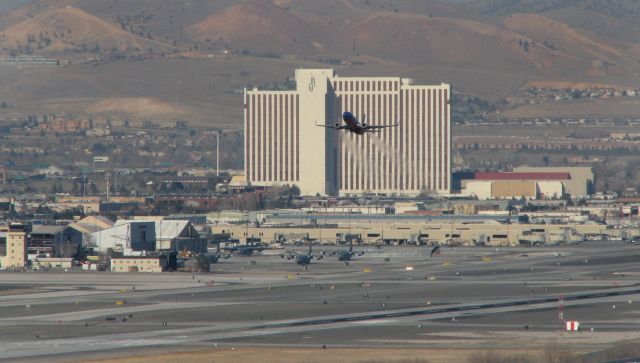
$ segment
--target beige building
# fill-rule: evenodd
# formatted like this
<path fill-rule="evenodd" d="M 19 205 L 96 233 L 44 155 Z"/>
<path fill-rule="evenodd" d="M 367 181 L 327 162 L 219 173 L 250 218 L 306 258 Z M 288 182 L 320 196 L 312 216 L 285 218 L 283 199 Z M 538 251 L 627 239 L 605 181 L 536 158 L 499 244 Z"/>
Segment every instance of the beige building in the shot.
<path fill-rule="evenodd" d="M 253 185 L 297 184 L 304 195 L 350 195 L 366 193 L 415 195 L 426 191 L 439 194 L 450 194 L 451 154 L 450 105 L 451 91 L 450 84 L 430 85 L 413 85 L 411 80 L 397 77 L 338 77 L 332 69 L 299 69 L 295 72 L 297 88 L 291 91 L 275 91 L 245 90 L 244 98 L 245 142 L 245 173 L 247 181 Z M 317 124 L 333 125 L 340 122 L 343 111 L 351 111 L 360 121 L 373 125 L 390 125 L 398 122 L 401 126 L 386 128 L 381 131 L 360 136 L 330 128 L 319 128 Z"/>
<path fill-rule="evenodd" d="M 462 194 L 473 196 L 480 200 L 499 199 L 510 199 L 514 198 L 519 199 L 523 197 L 527 199 L 560 199 L 564 194 L 564 186 L 563 182 L 557 181 L 543 181 L 521 180 L 486 181 L 482 180 L 478 181 L 472 180 L 465 183 L 465 187 Z"/>
<path fill-rule="evenodd" d="M 231 237 L 243 240 L 247 235 L 261 238 L 263 242 L 269 242 L 290 236 L 294 239 L 298 239 L 303 236 L 326 243 L 335 243 L 339 236 L 349 234 L 357 236 L 366 244 L 386 243 L 390 244 L 401 243 L 429 243 L 473 245 L 480 242 L 495 246 L 516 246 L 522 241 L 541 242 L 578 241 L 582 234 L 593 235 L 610 233 L 606 225 L 594 224 L 522 224 L 518 223 L 504 224 L 493 221 L 489 221 L 469 223 L 464 221 L 456 221 L 454 216 L 450 221 L 414 222 L 396 223 L 384 222 L 360 223 L 356 226 L 350 226 L 346 224 L 325 228 L 278 226 L 247 227 L 238 225 L 212 226 L 212 233 L 229 233 Z"/>
<path fill-rule="evenodd" d="M 57 268 L 61 268 L 65 269 L 73 267 L 73 258 L 66 258 L 51 257 L 47 258 L 37 258 L 32 260 L 32 265 L 33 269 L 38 269 Z"/>
<path fill-rule="evenodd" d="M 514 168 L 514 172 L 526 173 L 535 172 L 547 172 L 551 173 L 558 172 L 565 172 L 570 174 L 570 179 L 566 180 L 563 180 L 564 190 L 566 193 L 570 194 L 572 198 L 581 198 L 589 196 L 593 193 L 593 187 L 594 175 L 591 167 L 533 167 L 523 166 Z"/>
<path fill-rule="evenodd" d="M 571 173 L 563 168 L 547 170 L 543 168 L 539 170 L 519 170 L 512 172 L 475 172 L 472 177 L 468 177 L 460 181 L 463 194 L 476 197 L 481 200 L 492 199 L 510 199 L 514 198 L 539 199 L 559 199 L 566 195 L 567 188 L 572 187 L 575 192 L 579 187 L 586 188 L 588 182 L 579 172 L 573 171 L 579 180 L 574 180 Z M 590 169 L 588 168 L 567 168 L 571 169 Z"/>
<path fill-rule="evenodd" d="M 10 225 L 7 227 L 0 227 L 0 268 L 16 268 L 21 269 L 25 267 L 27 260 L 27 234 L 24 225 Z"/>
<path fill-rule="evenodd" d="M 528 181 L 508 180 L 506 181 L 493 181 L 491 188 L 491 194 L 494 199 L 510 199 L 514 197 L 517 198 L 523 197 L 527 199 L 537 199 L 536 181 Z"/>
<path fill-rule="evenodd" d="M 129 257 L 111 258 L 111 272 L 163 272 L 167 270 L 166 258 L 156 257 L 149 257 L 138 256 L 134 257 Z"/>

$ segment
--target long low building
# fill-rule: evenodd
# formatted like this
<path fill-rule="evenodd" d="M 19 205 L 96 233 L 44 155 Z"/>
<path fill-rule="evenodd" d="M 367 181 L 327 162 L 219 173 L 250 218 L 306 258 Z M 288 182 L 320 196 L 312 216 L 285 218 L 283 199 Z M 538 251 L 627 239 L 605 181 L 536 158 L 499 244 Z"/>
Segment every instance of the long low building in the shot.
<path fill-rule="evenodd" d="M 166 271 L 168 267 L 167 258 L 164 256 L 157 256 L 159 257 L 151 256 L 150 257 L 144 256 L 138 256 L 134 257 L 120 257 L 111 259 L 111 272 L 162 272 Z"/>
<path fill-rule="evenodd" d="M 390 244 L 421 243 L 456 244 L 468 245 L 483 244 L 497 246 L 513 246 L 525 243 L 535 243 L 569 241 L 578 241 L 585 235 L 602 235 L 611 232 L 606 225 L 592 223 L 578 224 L 557 224 L 501 223 L 489 220 L 481 221 L 457 221 L 453 218 L 448 221 L 443 220 L 406 223 L 374 220 L 368 223 L 363 222 L 352 225 L 345 223 L 328 225 L 290 226 L 266 226 L 220 225 L 212 227 L 212 233 L 224 233 L 235 239 L 242 241 L 249 239 L 259 239 L 264 242 L 287 241 L 303 237 L 328 243 L 335 243 L 346 235 L 350 235 L 365 244 L 375 244 L 379 243 Z"/>

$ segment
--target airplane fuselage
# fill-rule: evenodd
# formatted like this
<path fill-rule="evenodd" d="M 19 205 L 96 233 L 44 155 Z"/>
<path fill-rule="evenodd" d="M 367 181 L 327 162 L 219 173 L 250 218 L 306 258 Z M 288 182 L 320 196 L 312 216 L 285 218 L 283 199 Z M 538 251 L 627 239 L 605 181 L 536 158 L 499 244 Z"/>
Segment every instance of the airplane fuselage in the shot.
<path fill-rule="evenodd" d="M 295 260 L 298 265 L 306 266 L 307 265 L 311 263 L 312 257 L 311 255 L 298 255 Z"/>
<path fill-rule="evenodd" d="M 350 112 L 347 111 L 342 113 L 342 120 L 340 120 L 333 125 L 320 125 L 316 124 L 316 126 L 328 128 L 333 128 L 337 130 L 344 130 L 359 135 L 363 135 L 369 132 L 376 132 L 389 127 L 396 127 L 400 124 L 397 122 L 394 124 L 384 124 L 368 125 L 366 122 L 366 115 L 364 115 L 362 123 Z"/>
<path fill-rule="evenodd" d="M 350 261 L 353 254 L 351 251 L 340 251 L 338 254 L 338 260 L 341 261 Z"/>
<path fill-rule="evenodd" d="M 349 131 L 359 135 L 363 135 L 366 131 L 366 125 L 361 124 L 355 116 L 350 112 L 344 112 L 342 116 L 342 118 L 348 128 Z"/>

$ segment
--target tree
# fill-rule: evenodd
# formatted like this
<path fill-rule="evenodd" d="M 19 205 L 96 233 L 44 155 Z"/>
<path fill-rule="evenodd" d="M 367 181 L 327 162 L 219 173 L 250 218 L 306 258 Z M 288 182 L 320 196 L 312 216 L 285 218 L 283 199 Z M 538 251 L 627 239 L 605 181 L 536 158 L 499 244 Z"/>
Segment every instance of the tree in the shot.
<path fill-rule="evenodd" d="M 98 193 L 98 189 L 95 183 L 93 182 L 91 182 L 90 185 L 90 193 L 94 195 L 96 195 Z"/>
<path fill-rule="evenodd" d="M 301 195 L 301 191 L 299 187 L 295 184 L 290 187 L 290 194 L 295 197 L 299 197 Z"/>
<path fill-rule="evenodd" d="M 78 246 L 70 241 L 71 240 L 67 240 L 67 241 L 57 246 L 57 249 L 56 254 L 60 257 L 62 257 L 67 258 L 72 257 L 78 253 Z"/>

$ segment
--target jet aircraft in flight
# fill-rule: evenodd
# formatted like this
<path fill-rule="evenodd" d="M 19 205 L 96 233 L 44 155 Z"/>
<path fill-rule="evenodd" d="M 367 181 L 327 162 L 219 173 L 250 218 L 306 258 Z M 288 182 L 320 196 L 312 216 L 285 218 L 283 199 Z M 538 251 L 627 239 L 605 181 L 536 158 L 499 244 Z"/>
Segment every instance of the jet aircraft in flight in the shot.
<path fill-rule="evenodd" d="M 342 118 L 343 123 L 341 122 L 337 122 L 333 125 L 316 125 L 320 127 L 333 128 L 337 130 L 345 130 L 353 133 L 357 135 L 363 135 L 368 132 L 375 132 L 385 128 L 393 127 L 397 127 L 400 123 L 396 123 L 391 125 L 368 125 L 366 122 L 366 114 L 363 118 L 363 120 L 361 123 L 352 113 L 347 111 L 343 113 Z"/>

